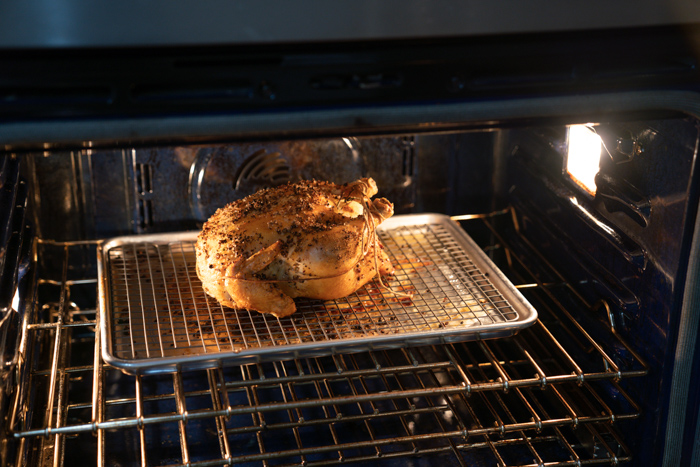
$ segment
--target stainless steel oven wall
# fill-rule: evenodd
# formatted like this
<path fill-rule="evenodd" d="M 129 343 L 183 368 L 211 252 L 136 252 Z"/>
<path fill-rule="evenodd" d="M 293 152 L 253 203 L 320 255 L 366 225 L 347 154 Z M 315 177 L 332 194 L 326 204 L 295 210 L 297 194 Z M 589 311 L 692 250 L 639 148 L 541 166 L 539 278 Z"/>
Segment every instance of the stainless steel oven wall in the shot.
<path fill-rule="evenodd" d="M 427 212 L 459 213 L 464 212 L 487 212 L 495 207 L 494 189 L 499 190 L 500 208 L 504 206 L 503 162 L 493 155 L 499 132 L 472 132 L 428 135 L 402 135 L 391 137 L 351 137 L 331 139 L 156 147 L 46 152 L 25 155 L 26 175 L 33 187 L 34 221 L 42 238 L 58 240 L 73 240 L 103 238 L 130 233 L 166 232 L 196 229 L 217 209 L 258 189 L 301 179 L 320 179 L 343 183 L 367 176 L 373 177 L 378 183 L 380 195 L 393 200 L 396 213 Z"/>
<path fill-rule="evenodd" d="M 33 279 L 30 267 L 31 247 L 33 231 L 28 219 L 27 184 L 20 174 L 20 158 L 13 155 L 0 156 L 0 413 L 9 413 L 9 403 L 18 383 L 15 370 L 20 357 L 19 342 L 22 332 L 22 324 L 26 310 L 26 303 L 20 297 L 24 296 Z M 0 430 L 0 446 L 6 446 L 7 430 Z M 4 448 L 0 448 L 0 462 L 5 459 Z"/>
<path fill-rule="evenodd" d="M 694 285 L 685 283 L 688 254 L 698 206 L 696 164 L 699 136 L 697 120 L 692 117 L 629 123 L 615 122 L 595 126 L 604 143 L 595 198 L 584 192 L 563 174 L 566 131 L 564 127 L 511 132 L 509 165 L 510 197 L 522 233 L 590 303 L 590 309 L 580 311 L 576 318 L 594 335 L 603 335 L 611 329 L 623 336 L 650 366 L 650 377 L 643 385 L 623 384 L 645 408 L 642 419 L 626 428 L 639 460 L 650 459 L 654 465 L 680 457 L 680 451 L 665 453 L 661 443 L 649 443 L 645 440 L 676 436 L 685 422 L 672 418 L 667 426 L 668 408 L 684 398 L 672 390 L 674 378 L 672 368 L 684 361 L 676 353 L 676 338 L 684 318 L 683 303 L 686 286 L 692 289 Z M 625 350 L 611 350 L 621 360 L 632 358 Z M 681 355 L 691 353 L 688 349 L 681 349 Z"/>

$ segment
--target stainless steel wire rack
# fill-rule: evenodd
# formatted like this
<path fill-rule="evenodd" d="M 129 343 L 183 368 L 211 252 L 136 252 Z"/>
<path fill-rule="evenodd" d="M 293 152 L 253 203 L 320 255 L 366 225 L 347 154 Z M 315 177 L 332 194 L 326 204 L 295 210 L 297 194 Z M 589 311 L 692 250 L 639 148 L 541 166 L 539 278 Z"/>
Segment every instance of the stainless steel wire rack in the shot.
<path fill-rule="evenodd" d="M 640 408 L 624 388 L 624 379 L 645 376 L 648 368 L 638 356 L 619 362 L 574 321 L 555 295 L 569 292 L 566 284 L 545 287 L 532 277 L 520 284 L 545 317 L 512 337 L 310 357 L 214 368 L 130 376 L 102 360 L 96 273 L 79 263 L 96 252 L 97 242 L 58 243 L 36 240 L 37 259 L 51 251 L 61 259 L 57 278 L 37 260 L 35 286 L 31 291 L 18 372 L 20 384 L 12 402 L 10 425 L 18 465 L 139 465 L 194 466 L 235 465 L 399 465 L 406 459 L 448 465 L 617 465 L 633 458 L 619 428 L 640 417 Z M 611 340 L 627 348 L 624 341 L 611 332 Z"/>
<path fill-rule="evenodd" d="M 249 310 L 234 310 L 223 306 L 205 292 L 195 270 L 195 232 L 116 238 L 100 246 L 100 277 L 103 317 L 103 356 L 109 363 L 130 372 L 141 373 L 217 366 L 221 362 L 229 364 L 395 347 L 508 336 L 533 323 L 538 315 L 533 308 L 463 231 L 446 216 L 433 214 L 392 217 L 380 226 L 378 234 L 396 270 L 388 281 L 391 290 L 375 280 L 345 298 L 328 301 L 296 299 L 297 311 L 289 317 L 279 318 Z"/>

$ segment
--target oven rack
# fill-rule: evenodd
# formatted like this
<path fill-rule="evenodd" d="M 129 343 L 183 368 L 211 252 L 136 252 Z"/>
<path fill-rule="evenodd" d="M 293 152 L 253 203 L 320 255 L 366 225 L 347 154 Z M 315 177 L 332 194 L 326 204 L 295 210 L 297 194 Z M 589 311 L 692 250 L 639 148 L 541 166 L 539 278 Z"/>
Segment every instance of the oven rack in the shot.
<path fill-rule="evenodd" d="M 386 281 L 391 290 L 375 280 L 346 296 L 333 300 L 295 299 L 297 310 L 293 315 L 281 318 L 248 310 L 234 310 L 224 306 L 206 293 L 195 269 L 197 231 L 116 237 L 98 247 L 98 274 L 102 288 L 100 296 L 102 351 L 106 362 L 127 372 L 141 374 L 205 368 L 226 365 L 402 347 L 416 343 L 431 344 L 511 336 L 536 321 L 537 313 L 463 230 L 447 216 L 435 214 L 397 215 L 382 223 L 376 231 L 396 271 Z M 396 296 L 392 290 L 410 293 Z"/>
<path fill-rule="evenodd" d="M 624 388 L 624 379 L 646 375 L 646 364 L 634 353 L 632 361 L 619 362 L 577 324 L 560 304 L 551 288 L 530 278 L 522 288 L 545 296 L 537 305 L 546 317 L 511 338 L 317 357 L 152 375 L 130 376 L 102 362 L 96 300 L 97 279 L 92 268 L 82 265 L 96 250 L 97 242 L 57 242 L 37 240 L 35 257 L 59 253 L 62 265 L 60 278 L 44 274 L 39 260 L 21 349 L 20 388 L 13 401 L 10 422 L 18 464 L 67 465 L 93 457 L 97 464 L 170 465 L 326 465 L 374 462 L 389 465 L 405 456 L 430 456 L 447 465 L 467 465 L 476 460 L 491 465 L 615 465 L 632 459 L 619 426 L 640 416 L 640 409 Z M 556 337 L 559 315 L 574 339 Z M 579 359 L 577 344 L 593 350 L 594 358 Z"/>

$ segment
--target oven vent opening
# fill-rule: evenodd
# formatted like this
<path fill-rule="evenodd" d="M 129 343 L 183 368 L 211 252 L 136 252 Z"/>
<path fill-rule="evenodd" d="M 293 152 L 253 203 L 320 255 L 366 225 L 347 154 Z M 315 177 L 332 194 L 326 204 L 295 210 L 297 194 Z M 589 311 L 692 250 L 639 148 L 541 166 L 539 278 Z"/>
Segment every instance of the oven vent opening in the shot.
<path fill-rule="evenodd" d="M 152 168 L 150 164 L 138 163 L 140 164 L 136 164 L 136 175 L 137 189 L 139 194 L 144 195 L 153 192 L 151 183 L 152 177 Z"/>
<path fill-rule="evenodd" d="M 559 68 L 561 69 L 543 70 L 533 73 L 524 73 L 520 71 L 502 71 L 479 73 L 471 78 L 468 85 L 471 89 L 480 91 L 487 90 L 518 89 L 537 88 L 545 86 L 563 86 L 572 83 L 576 76 L 576 71 L 572 68 Z M 453 81 L 458 81 L 453 78 L 452 86 L 460 89 L 462 88 Z"/>
<path fill-rule="evenodd" d="M 150 85 L 142 84 L 134 86 L 131 92 L 131 96 L 135 101 L 146 102 L 184 102 L 223 100 L 230 101 L 246 101 L 252 99 L 255 94 L 255 87 L 247 80 L 231 80 L 224 83 L 216 84 L 207 83 L 188 85 L 178 85 L 158 84 Z"/>
<path fill-rule="evenodd" d="M 403 144 L 403 150 L 402 154 L 403 158 L 403 162 L 402 167 L 403 175 L 408 182 L 414 175 L 415 146 L 415 137 L 411 136 L 406 137 L 402 138 Z"/>
<path fill-rule="evenodd" d="M 0 102 L 10 105 L 32 106 L 66 104 L 111 104 L 113 101 L 113 90 L 106 86 L 76 85 L 59 86 L 59 85 L 50 87 L 30 86 L 4 87 L 0 88 Z"/>
<path fill-rule="evenodd" d="M 257 188 L 262 188 L 278 186 L 290 181 L 291 168 L 288 161 L 278 152 L 268 152 L 264 149 L 260 149 L 249 156 L 242 164 L 235 179 L 234 188 L 240 190 L 253 185 Z"/>
<path fill-rule="evenodd" d="M 284 60 L 283 55 L 275 55 L 255 54 L 257 55 L 239 56 L 230 57 L 223 55 L 219 55 L 200 57 L 192 57 L 179 59 L 175 59 L 172 64 L 173 68 L 178 69 L 192 69 L 198 71 L 205 69 L 210 72 L 215 69 L 220 72 L 224 70 L 239 70 L 243 67 L 278 66 L 282 64 Z"/>
<path fill-rule="evenodd" d="M 322 90 L 329 90 L 354 89 L 366 91 L 367 90 L 392 89 L 398 88 L 402 86 L 403 80 L 402 76 L 396 73 L 389 73 L 377 72 L 379 73 L 355 74 L 338 74 L 318 76 L 311 79 L 310 82 L 311 89 Z"/>
<path fill-rule="evenodd" d="M 153 169 L 151 164 L 143 163 L 135 163 L 133 168 L 134 172 L 134 186 L 136 202 L 136 217 L 135 222 L 138 232 L 143 232 L 151 228 L 154 224 L 153 203 L 152 199 L 153 193 Z"/>
<path fill-rule="evenodd" d="M 153 225 L 153 213 L 152 204 L 151 200 L 147 199 L 139 199 L 137 204 L 138 226 L 141 232 L 145 230 Z"/>

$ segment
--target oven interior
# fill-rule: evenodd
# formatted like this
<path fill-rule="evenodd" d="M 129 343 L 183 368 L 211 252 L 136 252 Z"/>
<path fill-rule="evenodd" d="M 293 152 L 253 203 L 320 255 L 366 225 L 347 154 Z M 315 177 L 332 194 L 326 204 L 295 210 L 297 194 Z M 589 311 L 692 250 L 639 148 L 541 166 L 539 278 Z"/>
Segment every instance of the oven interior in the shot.
<path fill-rule="evenodd" d="M 650 116 L 590 122 L 572 119 L 544 125 L 504 125 L 484 131 L 421 131 L 369 136 L 350 133 L 337 137 L 207 142 L 34 151 L 3 156 L 2 204 L 11 212 L 4 233 L 2 300 L 4 463 L 22 465 L 76 465 L 84 461 L 101 465 L 436 465 L 656 465 L 664 452 L 660 439 L 665 432 L 690 241 L 697 208 L 696 158 L 699 121 L 689 115 Z M 114 236 L 196 231 L 215 210 L 258 189 L 300 179 L 320 179 L 341 183 L 370 175 L 377 181 L 380 194 L 395 203 L 396 214 L 437 213 L 448 215 L 468 233 L 538 312 L 538 321 L 510 337 L 426 344 L 411 341 L 391 348 L 229 365 L 223 360 L 210 368 L 132 375 L 106 364 L 102 359 L 97 254 L 99 243 Z M 580 186 L 565 170 L 573 126 L 598 137 L 602 148 L 594 195 Z"/>

